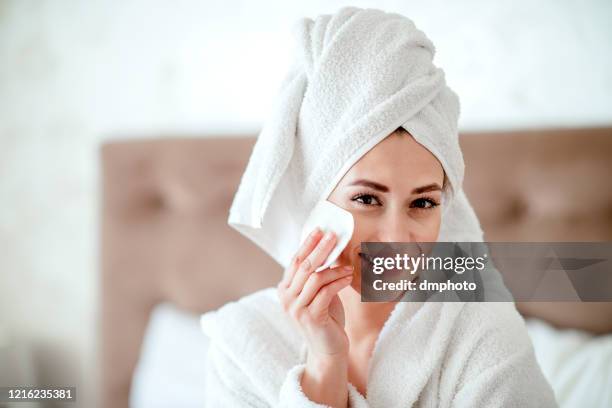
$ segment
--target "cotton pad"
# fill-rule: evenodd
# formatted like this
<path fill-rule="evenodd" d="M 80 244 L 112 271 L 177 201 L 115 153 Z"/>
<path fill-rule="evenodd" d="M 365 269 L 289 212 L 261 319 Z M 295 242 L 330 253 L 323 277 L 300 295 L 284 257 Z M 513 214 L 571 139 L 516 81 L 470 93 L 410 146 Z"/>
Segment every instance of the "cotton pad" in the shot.
<path fill-rule="evenodd" d="M 351 213 L 327 200 L 321 200 L 315 207 L 304 224 L 301 235 L 300 242 L 303 243 L 307 236 L 318 226 L 324 233 L 330 230 L 336 234 L 336 245 L 322 265 L 315 270 L 317 272 L 332 266 L 347 245 L 352 236 L 354 228 L 354 221 Z"/>

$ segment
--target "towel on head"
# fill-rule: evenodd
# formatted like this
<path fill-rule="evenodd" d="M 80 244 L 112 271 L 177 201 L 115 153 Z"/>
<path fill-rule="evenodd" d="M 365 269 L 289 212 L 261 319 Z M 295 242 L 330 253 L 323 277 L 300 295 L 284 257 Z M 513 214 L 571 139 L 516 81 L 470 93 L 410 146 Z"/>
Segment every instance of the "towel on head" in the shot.
<path fill-rule="evenodd" d="M 321 15 L 314 19 L 304 18 L 298 21 L 293 30 L 297 43 L 297 54 L 289 73 L 281 85 L 275 107 L 259 135 L 233 201 L 228 220 L 228 224 L 253 241 L 285 268 L 298 248 L 302 226 L 310 213 L 319 201 L 326 199 L 346 172 L 369 150 L 399 127 L 405 128 L 421 144 L 436 156 L 445 171 L 444 189 L 442 195 L 442 223 L 438 240 L 443 242 L 482 241 L 483 235 L 477 218 L 462 189 L 464 164 L 458 140 L 459 101 L 457 95 L 446 85 L 444 72 L 433 64 L 435 46 L 406 16 L 374 9 L 344 7 L 332 15 Z"/>

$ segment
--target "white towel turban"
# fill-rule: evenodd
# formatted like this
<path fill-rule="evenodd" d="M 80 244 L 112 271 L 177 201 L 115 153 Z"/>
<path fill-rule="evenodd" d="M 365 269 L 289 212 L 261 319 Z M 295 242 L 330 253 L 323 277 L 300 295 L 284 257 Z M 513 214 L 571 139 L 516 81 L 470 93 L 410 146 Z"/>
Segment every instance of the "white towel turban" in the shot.
<path fill-rule="evenodd" d="M 463 191 L 464 163 L 458 140 L 459 101 L 457 95 L 446 85 L 444 72 L 433 65 L 434 45 L 406 16 L 374 9 L 344 7 L 333 14 L 298 20 L 294 29 L 297 45 L 297 58 L 281 86 L 275 108 L 260 133 L 231 207 L 228 224 L 257 244 L 283 266 L 287 266 L 299 246 L 301 227 L 311 211 L 319 201 L 326 199 L 346 172 L 369 150 L 400 126 L 404 128 L 439 160 L 445 172 L 445 184 L 442 196 L 442 223 L 438 241 L 447 242 L 467 241 L 480 242 L 484 238 L 478 220 Z"/>

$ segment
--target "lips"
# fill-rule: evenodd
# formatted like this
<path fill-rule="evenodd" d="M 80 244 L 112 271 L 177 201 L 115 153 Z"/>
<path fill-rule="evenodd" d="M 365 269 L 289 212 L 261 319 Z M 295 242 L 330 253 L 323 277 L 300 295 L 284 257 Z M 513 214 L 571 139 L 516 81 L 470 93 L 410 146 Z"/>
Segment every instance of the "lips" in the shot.
<path fill-rule="evenodd" d="M 408 248 L 408 251 L 406 251 L 407 248 L 402 246 L 398 247 L 392 244 L 385 245 L 379 252 L 367 254 L 362 252 L 358 252 L 358 255 L 370 263 L 373 263 L 373 258 L 377 258 L 381 257 L 386 258 L 395 258 L 399 254 L 400 256 L 407 255 L 410 257 L 417 257 L 424 252 L 419 243 L 413 242 L 415 243 L 405 243 L 408 244 L 412 244 Z"/>
<path fill-rule="evenodd" d="M 363 259 L 372 264 L 374 263 L 373 258 L 374 258 L 372 255 L 361 252 L 358 252 L 359 256 Z M 398 254 L 394 253 L 386 254 L 382 252 L 379 253 L 375 254 L 376 259 L 377 258 L 383 258 L 390 257 L 394 258 Z"/>
<path fill-rule="evenodd" d="M 361 252 L 358 253 L 361 258 L 371 264 L 375 263 L 374 262 L 371 256 L 365 253 Z"/>
<path fill-rule="evenodd" d="M 374 263 L 374 258 L 384 257 L 383 258 L 387 257 L 395 259 L 395 258 L 398 253 L 394 252 L 387 254 L 383 251 L 375 254 L 375 256 L 361 252 L 358 252 L 359 257 L 373 267 Z M 390 274 L 402 273 L 406 273 L 409 271 L 402 269 L 396 269 L 394 266 L 393 268 L 385 271 Z"/>
<path fill-rule="evenodd" d="M 372 255 L 361 252 L 357 253 L 359 254 L 360 258 L 364 260 L 370 264 L 372 267 L 374 264 L 374 258 Z M 381 253 L 382 254 L 376 254 L 375 258 L 386 257 L 394 257 L 395 254 L 385 255 Z"/>

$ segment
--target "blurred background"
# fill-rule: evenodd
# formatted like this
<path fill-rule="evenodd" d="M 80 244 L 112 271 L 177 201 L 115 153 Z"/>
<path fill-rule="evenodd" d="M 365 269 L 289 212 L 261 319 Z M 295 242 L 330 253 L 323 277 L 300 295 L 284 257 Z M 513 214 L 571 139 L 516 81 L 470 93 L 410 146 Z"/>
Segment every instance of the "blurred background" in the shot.
<path fill-rule="evenodd" d="M 100 145 L 113 140 L 168 136 L 257 134 L 291 60 L 293 41 L 290 30 L 296 18 L 332 12 L 345 5 L 379 8 L 407 15 L 433 40 L 438 52 L 433 62 L 445 70 L 448 84 L 462 97 L 460 128 L 462 132 L 548 128 L 604 127 L 612 125 L 612 3 L 608 1 L 446 1 L 325 1 L 283 2 L 279 1 L 125 0 L 73 1 L 65 0 L 0 0 L 0 380 L 0 385 L 21 384 L 77 385 L 80 406 L 93 406 L 98 399 L 100 197 Z"/>

